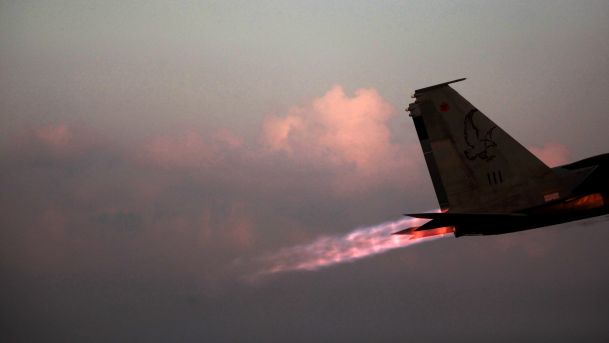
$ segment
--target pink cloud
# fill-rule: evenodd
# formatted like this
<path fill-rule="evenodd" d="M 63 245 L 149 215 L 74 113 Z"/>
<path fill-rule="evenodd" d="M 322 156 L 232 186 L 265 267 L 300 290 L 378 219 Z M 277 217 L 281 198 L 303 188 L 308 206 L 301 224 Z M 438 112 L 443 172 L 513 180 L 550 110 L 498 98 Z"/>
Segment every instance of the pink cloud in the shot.
<path fill-rule="evenodd" d="M 235 248 L 241 250 L 249 248 L 253 245 L 255 239 L 254 226 L 253 222 L 248 214 L 247 207 L 245 204 L 236 202 L 230 205 L 228 209 L 228 215 L 223 221 L 218 229 L 214 230 L 216 234 L 225 239 L 228 239 L 228 243 Z"/>
<path fill-rule="evenodd" d="M 261 136 L 262 146 L 246 149 L 242 138 L 227 130 L 219 130 L 206 136 L 192 130 L 176 134 L 168 134 L 152 138 L 137 150 L 140 161 L 165 169 L 202 170 L 209 167 L 221 167 L 234 160 L 228 158 L 233 152 L 237 156 L 250 158 L 261 162 L 270 160 L 263 158 L 274 154 L 287 156 L 295 164 L 323 171 L 332 187 L 339 194 L 349 194 L 355 192 L 364 192 L 380 185 L 392 184 L 405 189 L 420 168 L 414 168 L 421 163 L 419 146 L 407 146 L 393 142 L 388 124 L 397 111 L 373 89 L 360 89 L 348 96 L 340 86 L 334 86 L 322 96 L 311 100 L 307 104 L 290 108 L 284 115 L 268 116 L 263 124 Z"/>
<path fill-rule="evenodd" d="M 228 253 L 246 250 L 253 247 L 256 240 L 256 227 L 255 222 L 245 203 L 237 201 L 232 202 L 228 201 L 224 204 L 218 205 L 201 204 L 198 214 L 188 213 L 190 214 L 177 213 L 154 223 L 158 233 L 162 235 L 168 232 L 178 237 L 188 237 L 189 243 L 202 247 L 222 249 Z"/>
<path fill-rule="evenodd" d="M 210 216 L 208 215 L 204 225 L 204 231 L 208 240 L 210 238 L 212 243 L 217 245 L 220 242 L 224 242 L 225 246 L 229 247 L 233 250 L 240 251 L 246 250 L 253 247 L 256 238 L 255 231 L 255 224 L 248 213 L 245 205 L 241 203 L 233 203 L 229 205 L 227 216 L 222 218 L 220 222 L 213 225 L 209 222 Z"/>
<path fill-rule="evenodd" d="M 70 145 L 73 140 L 73 133 L 66 124 L 58 124 L 56 125 L 48 125 L 36 128 L 35 130 L 35 134 L 38 139 L 47 145 L 57 149 L 63 149 Z"/>
<path fill-rule="evenodd" d="M 281 150 L 292 152 L 290 135 L 292 135 L 304 129 L 304 123 L 302 118 L 295 114 L 290 114 L 284 117 L 269 117 L 264 124 L 264 139 L 269 148 L 276 151 Z"/>
<path fill-rule="evenodd" d="M 531 152 L 534 154 L 546 164 L 551 167 L 553 167 L 564 164 L 568 162 L 570 157 L 570 153 L 569 149 L 565 146 L 559 143 L 553 142 L 549 142 L 544 144 L 540 147 L 536 146 L 530 148 Z"/>
<path fill-rule="evenodd" d="M 145 159 L 150 162 L 158 166 L 166 168 L 186 168 L 204 164 L 210 160 L 211 154 L 209 147 L 205 144 L 201 135 L 193 131 L 188 131 L 175 135 L 165 135 L 154 138 L 147 143 L 144 148 Z"/>
<path fill-rule="evenodd" d="M 193 130 L 188 130 L 177 134 L 167 135 L 163 135 L 150 139 L 140 150 L 140 155 L 144 161 L 166 169 L 177 169 L 200 168 L 216 163 L 223 158 L 223 154 L 231 150 L 235 150 L 241 148 L 243 144 L 242 139 L 228 130 L 223 129 L 215 132 L 207 138 Z"/>
<path fill-rule="evenodd" d="M 349 192 L 359 190 L 384 181 L 395 181 L 398 174 L 404 175 L 410 170 L 413 164 L 408 158 L 411 152 L 411 148 L 392 143 L 388 122 L 395 114 L 395 110 L 373 89 L 358 89 L 353 97 L 349 97 L 340 86 L 335 86 L 319 98 L 314 99 L 306 106 L 291 108 L 285 116 L 268 116 L 263 128 L 263 142 L 269 151 L 282 152 L 295 159 L 328 165 L 342 172 L 334 184 L 340 192 Z"/>
<path fill-rule="evenodd" d="M 230 149 L 237 149 L 243 147 L 243 140 L 232 132 L 226 129 L 220 129 L 214 133 L 212 139 L 214 146 L 219 147 Z"/>
<path fill-rule="evenodd" d="M 18 132 L 12 137 L 9 144 L 14 153 L 27 155 L 34 154 L 41 154 L 58 158 L 65 158 L 74 157 L 82 153 L 92 147 L 96 137 L 94 133 L 82 128 L 76 128 L 64 123 L 53 123 L 34 127 Z"/>
<path fill-rule="evenodd" d="M 230 230 L 229 232 L 232 243 L 236 246 L 240 248 L 245 248 L 250 247 L 253 243 L 254 237 L 253 226 L 250 221 L 245 218 L 239 218 L 239 219 L 230 223 Z"/>

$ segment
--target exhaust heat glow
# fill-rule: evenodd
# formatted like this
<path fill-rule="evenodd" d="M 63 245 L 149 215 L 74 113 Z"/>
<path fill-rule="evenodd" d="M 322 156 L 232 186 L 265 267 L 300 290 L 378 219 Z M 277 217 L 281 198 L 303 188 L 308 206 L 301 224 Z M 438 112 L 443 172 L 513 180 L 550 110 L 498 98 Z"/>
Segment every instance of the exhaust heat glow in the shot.
<path fill-rule="evenodd" d="M 372 226 L 357 229 L 343 236 L 323 236 L 310 243 L 287 248 L 266 257 L 265 261 L 269 266 L 262 271 L 262 274 L 271 274 L 288 271 L 306 270 L 311 271 L 337 264 L 348 262 L 374 255 L 390 250 L 404 247 L 446 236 L 453 233 L 452 227 L 442 228 L 433 230 L 416 232 L 412 234 L 398 235 L 391 234 L 419 224 L 424 220 L 409 218 L 404 218 L 395 221 L 387 222 Z"/>

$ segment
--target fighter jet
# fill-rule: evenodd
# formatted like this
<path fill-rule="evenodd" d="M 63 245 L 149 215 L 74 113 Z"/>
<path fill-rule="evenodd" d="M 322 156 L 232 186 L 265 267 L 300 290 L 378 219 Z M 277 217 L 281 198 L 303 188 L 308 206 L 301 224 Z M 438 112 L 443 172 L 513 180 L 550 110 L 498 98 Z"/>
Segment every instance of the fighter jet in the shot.
<path fill-rule="evenodd" d="M 456 237 L 475 235 L 495 235 L 531 229 L 609 214 L 609 153 L 596 156 L 558 167 L 550 168 L 493 122 L 449 85 L 466 79 L 452 81 L 416 90 L 413 96 L 414 100 L 407 109 L 412 117 L 440 208 L 439 213 L 413 213 L 406 216 L 430 220 L 419 227 L 413 227 L 395 233 L 422 237 L 432 235 L 434 231 L 441 234 L 452 231 Z"/>

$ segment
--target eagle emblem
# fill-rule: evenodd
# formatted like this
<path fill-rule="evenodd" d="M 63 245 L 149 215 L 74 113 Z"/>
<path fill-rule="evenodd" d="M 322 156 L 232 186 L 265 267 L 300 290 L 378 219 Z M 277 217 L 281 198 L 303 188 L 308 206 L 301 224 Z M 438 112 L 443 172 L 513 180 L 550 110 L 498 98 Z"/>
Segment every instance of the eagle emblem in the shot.
<path fill-rule="evenodd" d="M 472 110 L 466 114 L 464 121 L 464 138 L 465 142 L 468 147 L 464 152 L 465 156 L 470 160 L 474 160 L 480 158 L 481 160 L 490 161 L 496 156 L 489 151 L 489 149 L 497 146 L 496 142 L 493 139 L 493 133 L 497 126 L 493 126 L 485 132 L 481 132 L 475 124 L 474 121 L 474 114 L 478 112 L 477 108 Z"/>

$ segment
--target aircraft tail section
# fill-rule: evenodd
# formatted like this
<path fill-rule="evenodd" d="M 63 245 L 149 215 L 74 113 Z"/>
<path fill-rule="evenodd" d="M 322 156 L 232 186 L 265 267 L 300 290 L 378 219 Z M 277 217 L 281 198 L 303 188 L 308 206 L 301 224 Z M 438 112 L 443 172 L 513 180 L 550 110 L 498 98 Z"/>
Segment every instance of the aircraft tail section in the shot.
<path fill-rule="evenodd" d="M 544 196 L 553 191 L 544 185 L 555 184 L 555 179 L 550 168 L 542 162 L 448 85 L 465 79 L 460 79 L 449 82 L 417 90 L 414 95 L 415 100 L 408 108 L 424 153 L 425 159 L 440 206 L 443 211 L 460 212 L 474 211 L 479 212 L 505 212 L 536 205 L 544 202 Z"/>

